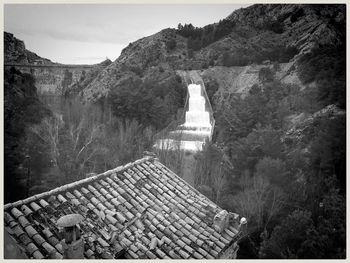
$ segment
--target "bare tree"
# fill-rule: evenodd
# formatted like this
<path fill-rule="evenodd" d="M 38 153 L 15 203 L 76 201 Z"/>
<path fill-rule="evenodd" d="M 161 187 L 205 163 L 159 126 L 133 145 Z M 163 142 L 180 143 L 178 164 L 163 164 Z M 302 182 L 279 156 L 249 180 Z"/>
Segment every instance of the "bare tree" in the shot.
<path fill-rule="evenodd" d="M 276 215 L 280 210 L 283 206 L 283 192 L 279 188 L 275 186 L 270 184 L 269 180 L 265 177 L 260 175 L 254 175 L 252 178 L 247 171 L 242 177 L 240 181 L 240 184 L 243 189 L 242 191 L 233 197 L 232 202 L 238 213 L 243 215 L 248 218 L 252 226 L 257 229 L 266 228 L 272 217 Z"/>
<path fill-rule="evenodd" d="M 59 131 L 63 124 L 62 116 L 57 114 L 56 115 L 43 119 L 41 123 L 30 127 L 30 131 L 37 135 L 45 144 L 49 146 L 51 154 L 51 158 L 54 164 L 54 165 L 58 167 L 58 161 L 60 156 L 59 145 Z"/>

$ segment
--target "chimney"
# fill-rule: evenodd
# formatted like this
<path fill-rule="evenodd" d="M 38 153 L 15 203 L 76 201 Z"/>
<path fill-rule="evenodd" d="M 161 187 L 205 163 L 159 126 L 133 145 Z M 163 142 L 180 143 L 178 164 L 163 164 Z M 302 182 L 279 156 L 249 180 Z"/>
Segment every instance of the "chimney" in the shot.
<path fill-rule="evenodd" d="M 80 230 L 79 223 L 84 219 L 82 215 L 78 214 L 70 214 L 61 217 L 57 222 L 58 227 L 63 228 L 63 240 L 61 240 L 62 245 L 64 250 L 63 257 L 65 259 L 84 259 L 84 245 L 83 240 L 81 236 Z"/>
<path fill-rule="evenodd" d="M 238 230 L 242 232 L 244 234 L 246 233 L 247 229 L 247 219 L 244 217 L 243 216 L 240 220 L 240 224 L 238 228 Z"/>
<path fill-rule="evenodd" d="M 157 155 L 153 152 L 148 151 L 144 151 L 143 153 L 143 157 L 151 157 L 153 159 L 157 159 Z"/>
<path fill-rule="evenodd" d="M 213 220 L 214 229 L 220 233 L 225 229 L 228 227 L 229 223 L 229 213 L 225 210 L 223 210 L 216 214 Z"/>

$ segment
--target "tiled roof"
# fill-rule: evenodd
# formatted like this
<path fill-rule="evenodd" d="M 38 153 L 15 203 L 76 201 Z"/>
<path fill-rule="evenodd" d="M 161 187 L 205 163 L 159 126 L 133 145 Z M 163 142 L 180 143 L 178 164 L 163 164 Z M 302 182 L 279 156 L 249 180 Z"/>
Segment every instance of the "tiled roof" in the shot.
<path fill-rule="evenodd" d="M 147 258 L 151 259 L 162 258 L 187 258 L 209 259 L 218 258 L 239 236 L 236 223 L 232 223 L 221 233 L 215 230 L 213 223 L 213 217 L 222 209 L 184 181 L 156 159 L 151 157 L 146 157 L 139 160 L 95 176 L 48 191 L 17 202 L 5 205 L 4 211 L 5 228 L 30 258 L 62 258 L 63 251 L 56 223 L 60 217 L 67 214 L 76 213 L 83 215 L 84 221 L 80 224 L 84 243 L 85 258 L 111 258 L 125 248 L 127 258 Z"/>

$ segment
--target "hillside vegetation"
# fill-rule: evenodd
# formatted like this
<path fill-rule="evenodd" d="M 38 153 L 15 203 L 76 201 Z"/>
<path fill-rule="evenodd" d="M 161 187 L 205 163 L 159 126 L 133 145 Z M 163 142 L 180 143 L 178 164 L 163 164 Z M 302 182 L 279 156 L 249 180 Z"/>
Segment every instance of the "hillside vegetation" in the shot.
<path fill-rule="evenodd" d="M 34 84 L 36 80 L 29 74 L 23 74 L 15 69 L 4 70 L 4 123 L 5 127 L 4 132 L 4 186 L 5 192 L 4 198 L 5 203 L 23 198 L 28 194 L 27 190 L 28 184 L 28 176 L 36 177 L 31 181 L 40 185 L 40 177 L 35 175 L 41 174 L 42 166 L 40 162 L 46 158 L 45 154 L 41 151 L 46 147 L 37 141 L 33 141 L 27 131 L 32 125 L 39 124 L 44 117 L 50 116 L 50 112 L 38 98 Z M 29 163 L 28 157 L 30 153 L 33 159 Z"/>

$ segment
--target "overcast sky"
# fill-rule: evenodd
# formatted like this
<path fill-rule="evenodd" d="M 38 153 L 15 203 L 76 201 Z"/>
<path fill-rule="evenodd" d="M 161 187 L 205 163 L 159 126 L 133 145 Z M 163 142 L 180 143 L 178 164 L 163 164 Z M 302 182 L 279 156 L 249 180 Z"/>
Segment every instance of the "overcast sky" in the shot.
<path fill-rule="evenodd" d="M 143 5 L 137 4 L 130 5 L 124 4 L 5 4 L 4 9 L 4 23 L 5 31 L 12 33 L 18 38 L 24 41 L 27 49 L 55 62 L 75 64 L 88 64 L 101 62 L 107 57 L 113 61 L 120 55 L 121 50 L 131 42 L 143 37 L 151 35 L 165 28 L 176 28 L 179 23 L 191 23 L 195 26 L 202 26 L 219 21 L 227 16 L 236 9 L 247 6 L 248 5 L 224 4 L 196 5 L 192 4 L 172 5 L 147 4 Z"/>

